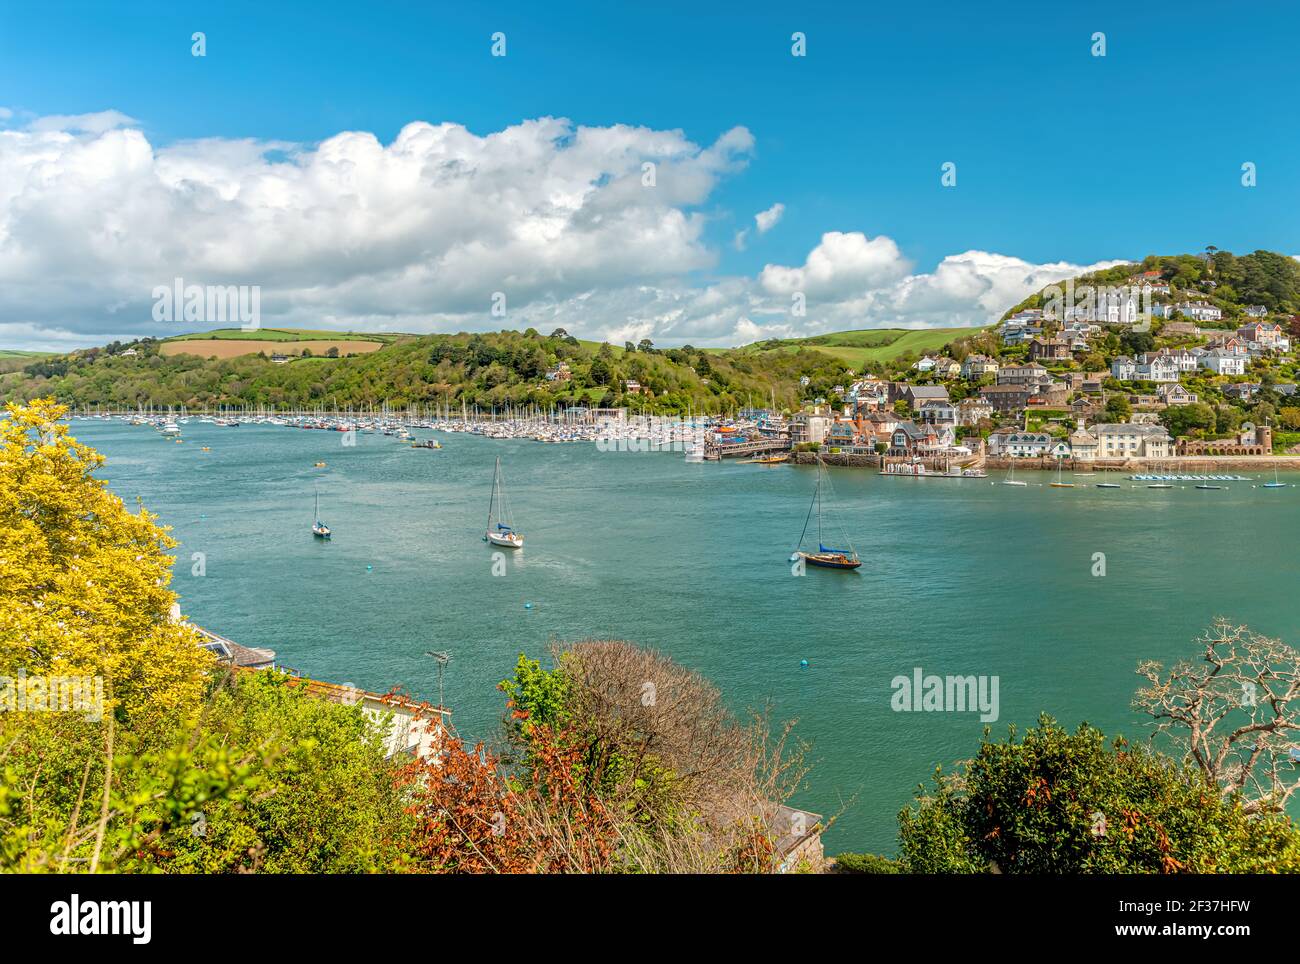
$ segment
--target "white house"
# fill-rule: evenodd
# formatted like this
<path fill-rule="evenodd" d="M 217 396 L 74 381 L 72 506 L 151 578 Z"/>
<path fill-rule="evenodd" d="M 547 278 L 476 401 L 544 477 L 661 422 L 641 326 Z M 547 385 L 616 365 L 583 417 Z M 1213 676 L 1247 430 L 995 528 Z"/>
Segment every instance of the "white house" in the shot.
<path fill-rule="evenodd" d="M 1097 438 L 1098 458 L 1166 458 L 1172 455 L 1172 440 L 1164 427 L 1160 425 L 1145 425 L 1129 423 L 1102 423 L 1093 426 L 1091 432 Z"/>
<path fill-rule="evenodd" d="M 1221 375 L 1244 375 L 1246 367 L 1246 357 L 1216 350 L 1202 354 L 1199 359 L 1200 366 Z"/>

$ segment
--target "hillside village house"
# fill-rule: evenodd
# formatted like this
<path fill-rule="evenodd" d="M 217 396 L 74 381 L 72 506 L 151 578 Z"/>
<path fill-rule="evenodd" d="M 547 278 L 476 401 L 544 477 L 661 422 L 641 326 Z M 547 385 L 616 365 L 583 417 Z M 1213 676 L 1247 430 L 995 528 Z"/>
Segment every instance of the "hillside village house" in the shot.
<path fill-rule="evenodd" d="M 913 364 L 912 368 L 919 372 L 926 373 L 934 370 L 937 363 L 935 359 L 929 356 L 924 356 Z"/>
<path fill-rule="evenodd" d="M 1005 456 L 1019 458 L 1038 457 L 1049 454 L 1055 441 L 1050 434 L 1038 432 L 1025 432 L 1009 429 L 1000 429 L 990 434 L 988 441 L 988 453 L 992 456 Z"/>
<path fill-rule="evenodd" d="M 1037 386 L 1052 379 L 1046 368 L 1036 363 L 1031 363 L 1026 365 L 1011 365 L 1000 368 L 997 373 L 997 385 L 1024 385 Z"/>
<path fill-rule="evenodd" d="M 1179 375 L 1178 363 L 1167 355 L 1156 353 L 1149 353 L 1133 358 L 1121 355 L 1112 362 L 1111 371 L 1112 377 L 1121 380 L 1140 380 L 1156 382 L 1177 382 Z"/>
<path fill-rule="evenodd" d="M 1196 321 L 1216 321 L 1222 319 L 1222 310 L 1206 302 L 1182 302 L 1175 304 L 1166 304 L 1154 305 L 1152 313 L 1157 317 L 1172 317 L 1174 312 L 1180 313 L 1186 317 Z"/>
<path fill-rule="evenodd" d="M 1000 415 L 1008 415 L 1018 413 L 1026 407 L 1034 396 L 1034 389 L 1024 385 L 1009 384 L 1005 385 L 986 386 L 980 389 L 979 395 Z"/>
<path fill-rule="evenodd" d="M 1116 458 L 1141 458 L 1150 459 L 1169 458 L 1173 453 L 1172 439 L 1162 425 L 1142 425 L 1131 423 L 1100 423 L 1092 427 L 1091 431 L 1098 441 L 1098 457 L 1107 459 Z"/>
<path fill-rule="evenodd" d="M 1227 353 L 1216 350 L 1203 353 L 1199 358 L 1199 362 L 1202 367 L 1221 375 L 1245 375 L 1247 359 L 1239 355 Z"/>
<path fill-rule="evenodd" d="M 1224 395 L 1245 402 L 1250 402 L 1259 391 L 1261 387 L 1260 383 L 1244 382 L 1242 383 L 1230 384 L 1223 387 L 1223 391 Z"/>
<path fill-rule="evenodd" d="M 917 410 L 919 421 L 926 424 L 956 426 L 958 419 L 958 408 L 948 400 L 949 399 L 930 399 L 923 401 Z"/>
<path fill-rule="evenodd" d="M 934 400 L 949 401 L 948 390 L 942 386 L 923 386 L 904 384 L 899 387 L 898 397 L 905 401 L 913 411 L 917 411 L 924 402 Z"/>
<path fill-rule="evenodd" d="M 977 380 L 988 374 L 996 374 L 999 368 L 997 361 L 983 354 L 972 354 L 967 357 L 962 364 L 961 373 L 962 377 L 969 380 Z"/>
<path fill-rule="evenodd" d="M 887 455 L 895 457 L 916 457 L 931 454 L 941 449 L 939 430 L 934 426 L 923 426 L 909 420 L 899 423 L 892 434 Z"/>
<path fill-rule="evenodd" d="M 1072 459 L 1083 461 L 1093 461 L 1098 457 L 1099 443 L 1095 435 L 1087 431 L 1084 425 L 1084 418 L 1079 418 L 1075 432 L 1070 435 L 1068 440 Z"/>
<path fill-rule="evenodd" d="M 830 415 L 824 413 L 806 412 L 799 412 L 791 415 L 789 421 L 791 444 L 810 443 L 820 444 L 824 442 L 830 430 L 832 419 Z"/>
<path fill-rule="evenodd" d="M 1032 361 L 1045 360 L 1056 361 L 1069 360 L 1073 356 L 1070 342 L 1062 338 L 1037 337 L 1030 340 L 1029 345 L 1029 357 Z"/>
<path fill-rule="evenodd" d="M 977 396 L 964 399 L 958 404 L 957 425 L 970 427 L 977 426 L 981 421 L 992 418 L 994 414 L 993 406 L 985 398 Z"/>
<path fill-rule="evenodd" d="M 1268 312 L 1266 306 L 1262 305 L 1249 305 L 1244 308 L 1245 314 L 1249 317 L 1261 318 L 1266 317 Z"/>
<path fill-rule="evenodd" d="M 1196 403 L 1199 395 L 1190 391 L 1177 382 L 1170 384 L 1162 384 L 1157 390 L 1157 397 L 1160 402 L 1166 405 L 1184 405 Z"/>
<path fill-rule="evenodd" d="M 1131 325 L 1139 319 L 1139 304 L 1132 290 L 1116 289 L 1102 287 L 1096 290 L 1094 298 L 1066 306 L 1062 320 L 1066 322 L 1076 321 L 1097 322 L 1113 325 Z"/>
<path fill-rule="evenodd" d="M 1252 322 L 1237 329 L 1237 335 L 1249 345 L 1253 344 L 1264 350 L 1285 352 L 1290 350 L 1290 340 L 1280 325 L 1273 324 L 1266 322 Z"/>
<path fill-rule="evenodd" d="M 1148 362 L 1158 356 L 1163 357 L 1173 364 L 1175 370 L 1181 373 L 1194 372 L 1198 366 L 1198 350 L 1172 349 L 1165 348 L 1139 357 L 1141 361 Z"/>
<path fill-rule="evenodd" d="M 838 419 L 830 425 L 824 442 L 826 446 L 852 451 L 860 450 L 869 451 L 874 450 L 875 438 L 869 434 L 863 433 L 861 424 L 849 419 Z"/>

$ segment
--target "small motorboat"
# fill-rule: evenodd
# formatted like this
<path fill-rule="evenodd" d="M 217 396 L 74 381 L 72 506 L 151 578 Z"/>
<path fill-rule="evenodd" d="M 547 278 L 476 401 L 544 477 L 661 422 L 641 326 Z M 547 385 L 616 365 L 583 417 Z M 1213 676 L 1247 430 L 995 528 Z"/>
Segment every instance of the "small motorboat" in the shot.
<path fill-rule="evenodd" d="M 1121 484 L 1110 482 L 1105 482 L 1101 483 L 1096 483 L 1094 487 L 1101 489 L 1118 489 L 1122 488 Z"/>
<path fill-rule="evenodd" d="M 1222 490 L 1225 486 L 1210 484 L 1197 484 L 1194 488 L 1202 490 Z"/>
<path fill-rule="evenodd" d="M 323 461 L 318 461 L 314 463 L 314 468 L 319 468 L 326 467 L 327 463 Z"/>

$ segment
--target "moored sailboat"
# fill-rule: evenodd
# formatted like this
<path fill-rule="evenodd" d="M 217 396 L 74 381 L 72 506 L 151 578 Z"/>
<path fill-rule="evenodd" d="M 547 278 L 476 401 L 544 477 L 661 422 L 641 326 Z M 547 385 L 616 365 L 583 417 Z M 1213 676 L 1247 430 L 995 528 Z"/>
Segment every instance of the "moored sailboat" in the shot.
<path fill-rule="evenodd" d="M 826 546 L 822 539 L 823 503 L 822 489 L 823 483 L 823 466 L 820 456 L 817 460 L 817 481 L 813 497 L 801 536 L 796 548 L 789 559 L 793 562 L 801 559 L 810 565 L 826 568 L 846 570 L 853 570 L 861 567 L 861 560 L 841 526 L 841 534 L 849 548 L 845 550 Z M 817 551 L 804 551 L 800 548 L 807 533 L 814 507 L 817 511 L 818 547 Z"/>
<path fill-rule="evenodd" d="M 497 456 L 495 466 L 492 493 L 490 500 L 487 527 L 483 540 L 499 547 L 518 549 L 523 547 L 524 540 L 522 534 L 516 531 L 513 524 L 513 519 L 506 501 L 502 483 L 501 460 Z"/>
<path fill-rule="evenodd" d="M 1050 487 L 1061 488 L 1076 487 L 1073 481 L 1067 482 L 1062 480 L 1062 474 L 1063 460 L 1058 458 L 1057 475 L 1055 481 L 1049 483 Z"/>
<path fill-rule="evenodd" d="M 319 508 L 319 494 L 317 490 L 315 497 L 315 506 L 313 518 L 312 531 L 314 537 L 325 539 L 330 539 L 332 535 L 331 529 L 320 519 Z"/>

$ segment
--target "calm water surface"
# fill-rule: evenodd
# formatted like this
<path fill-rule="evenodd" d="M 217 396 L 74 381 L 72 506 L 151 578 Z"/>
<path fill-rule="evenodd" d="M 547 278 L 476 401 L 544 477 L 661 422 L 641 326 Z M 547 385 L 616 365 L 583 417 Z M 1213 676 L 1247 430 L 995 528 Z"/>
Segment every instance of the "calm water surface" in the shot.
<path fill-rule="evenodd" d="M 73 433 L 109 457 L 102 475 L 129 504 L 140 498 L 180 539 L 174 586 L 190 619 L 244 644 L 272 647 L 283 664 L 315 677 L 383 691 L 398 683 L 417 695 L 437 698 L 430 648 L 452 651 L 445 696 L 463 736 L 492 738 L 503 704 L 494 684 L 509 674 L 519 651 L 541 657 L 551 638 L 621 637 L 660 649 L 714 681 L 737 710 L 770 704 L 778 718 L 797 718 L 816 765 L 801 804 L 831 815 L 853 800 L 827 838 L 827 849 L 896 852 L 896 814 L 935 767 L 972 755 L 984 726 L 974 713 L 897 713 L 890 709 L 891 679 L 913 672 L 1000 676 L 999 734 L 1046 711 L 1072 726 L 1085 719 L 1111 733 L 1142 734 L 1141 721 L 1130 708 L 1137 661 L 1195 656 L 1194 637 L 1219 614 L 1294 643 L 1300 635 L 1295 542 L 1300 529 L 1300 489 L 1264 490 L 1241 482 L 1224 491 L 1095 489 L 1086 477 L 1072 490 L 1046 488 L 1047 477 L 1028 473 L 1026 489 L 973 481 L 891 479 L 860 470 L 830 470 L 841 521 L 865 562 L 857 574 L 815 570 L 795 579 L 787 559 L 804 521 L 816 476 L 812 469 L 734 464 L 686 465 L 680 453 L 599 453 L 592 444 L 552 445 L 444 434 L 442 451 L 416 450 L 382 435 L 360 435 L 349 449 L 341 433 L 258 426 L 224 428 L 190 422 L 180 446 L 143 427 L 77 421 Z M 508 556 L 505 577 L 492 576 L 492 552 L 482 541 L 494 458 L 501 455 L 512 508 L 528 546 Z M 309 534 L 315 490 L 335 538 L 324 544 Z M 206 576 L 191 576 L 193 552 L 206 555 Z M 1092 576 L 1097 552 L 1105 553 L 1106 576 Z"/>

